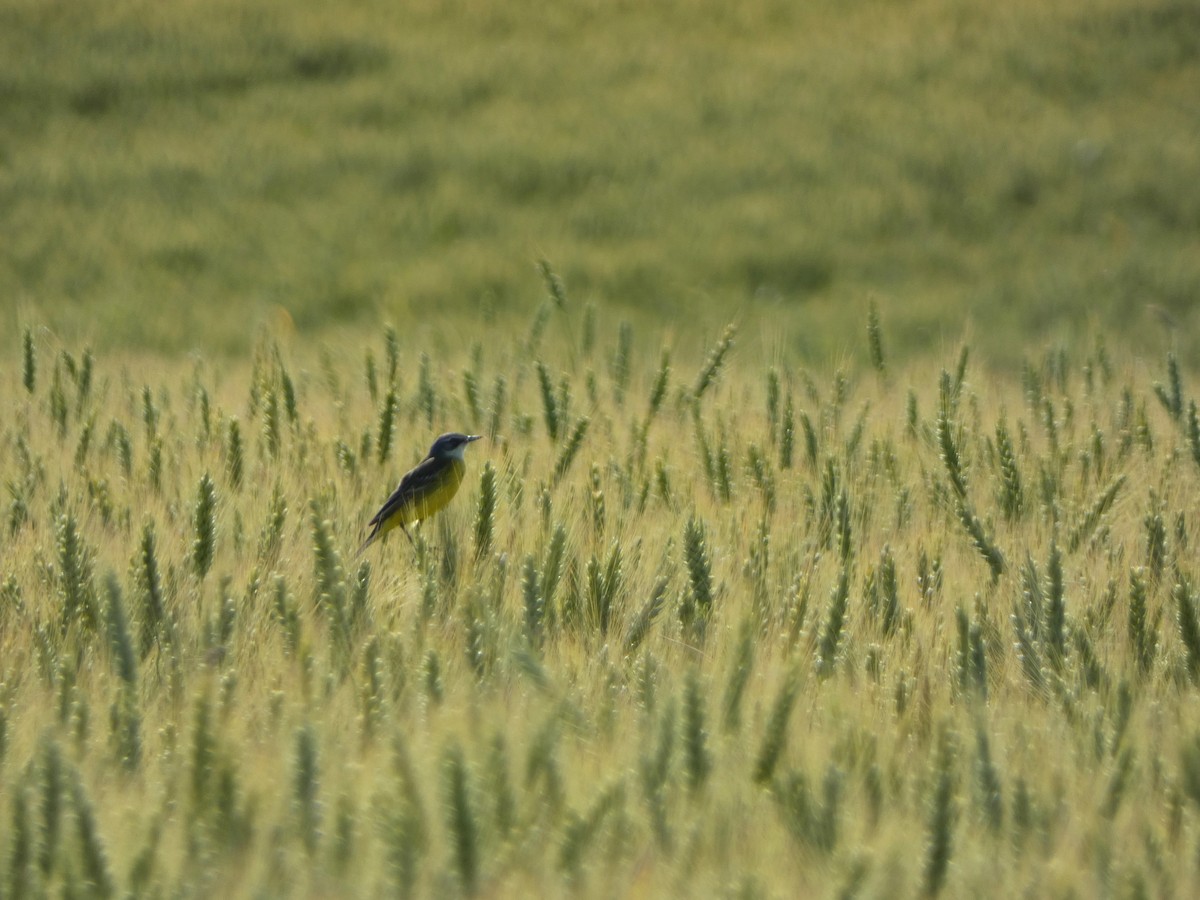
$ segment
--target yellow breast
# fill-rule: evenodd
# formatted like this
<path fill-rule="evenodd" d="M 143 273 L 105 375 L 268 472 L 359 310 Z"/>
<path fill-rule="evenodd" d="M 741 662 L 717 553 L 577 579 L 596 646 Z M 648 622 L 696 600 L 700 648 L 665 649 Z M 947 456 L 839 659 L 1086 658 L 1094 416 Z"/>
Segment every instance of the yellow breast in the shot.
<path fill-rule="evenodd" d="M 404 514 L 406 525 L 426 519 L 444 507 L 457 492 L 464 478 L 466 466 L 463 461 L 451 458 L 435 484 L 429 486 L 406 507 Z"/>

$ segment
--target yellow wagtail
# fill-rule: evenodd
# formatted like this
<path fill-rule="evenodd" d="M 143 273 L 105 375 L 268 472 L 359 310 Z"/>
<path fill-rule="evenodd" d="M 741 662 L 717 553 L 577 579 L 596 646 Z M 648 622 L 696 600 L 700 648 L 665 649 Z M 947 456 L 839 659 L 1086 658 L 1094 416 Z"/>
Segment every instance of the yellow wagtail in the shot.
<path fill-rule="evenodd" d="M 406 526 L 425 520 L 445 506 L 457 492 L 465 473 L 464 452 L 469 443 L 478 440 L 481 436 L 447 432 L 436 439 L 425 459 L 401 478 L 398 486 L 368 524 L 373 529 L 358 551 L 359 555 L 377 539 L 398 526 L 413 544 Z"/>

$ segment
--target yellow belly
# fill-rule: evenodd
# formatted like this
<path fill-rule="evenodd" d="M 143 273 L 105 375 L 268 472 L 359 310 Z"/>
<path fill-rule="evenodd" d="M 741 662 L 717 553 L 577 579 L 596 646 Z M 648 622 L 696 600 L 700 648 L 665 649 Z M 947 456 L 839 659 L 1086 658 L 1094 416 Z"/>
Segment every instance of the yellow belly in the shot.
<path fill-rule="evenodd" d="M 424 520 L 443 508 L 457 492 L 463 480 L 466 466 L 464 462 L 455 459 L 450 461 L 437 485 L 428 487 L 401 510 L 398 518 L 402 518 L 405 526 Z"/>

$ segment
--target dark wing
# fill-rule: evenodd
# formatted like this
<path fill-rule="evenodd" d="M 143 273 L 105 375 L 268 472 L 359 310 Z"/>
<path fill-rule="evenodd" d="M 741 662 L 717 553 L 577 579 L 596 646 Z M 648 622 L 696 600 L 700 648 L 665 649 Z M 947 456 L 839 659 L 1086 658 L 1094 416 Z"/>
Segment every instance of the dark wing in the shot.
<path fill-rule="evenodd" d="M 428 457 L 413 469 L 404 475 L 396 489 L 370 521 L 367 526 L 373 526 L 386 520 L 393 514 L 429 487 L 437 483 L 439 474 L 444 466 L 442 461 Z"/>

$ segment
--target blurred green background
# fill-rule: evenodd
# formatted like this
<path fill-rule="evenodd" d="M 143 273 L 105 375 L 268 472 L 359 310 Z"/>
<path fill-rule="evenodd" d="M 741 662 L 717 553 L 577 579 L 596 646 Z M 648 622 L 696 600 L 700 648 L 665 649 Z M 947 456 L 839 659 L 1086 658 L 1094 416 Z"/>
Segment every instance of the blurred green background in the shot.
<path fill-rule="evenodd" d="M 258 325 L 290 320 L 305 338 L 376 333 L 384 320 L 452 338 L 526 317 L 543 292 L 535 261 L 549 259 L 576 300 L 680 329 L 737 319 L 781 352 L 837 353 L 860 342 L 866 304 L 877 302 L 897 352 L 941 351 L 964 336 L 999 365 L 1019 358 L 1030 343 L 1068 339 L 1084 330 L 1118 333 L 1136 352 L 1156 350 L 1194 327 L 1200 270 L 1200 4 L 1162 0 L 831 2 L 476 2 L 61 2 L 4 0 L 0 10 L 0 287 L 6 328 L 33 320 L 72 341 L 161 352 L 245 353 Z"/>

